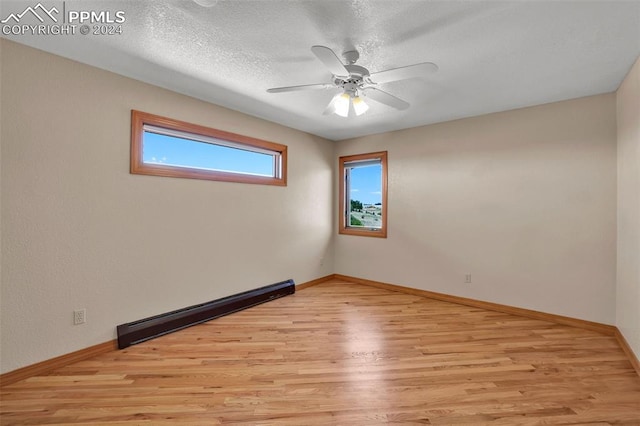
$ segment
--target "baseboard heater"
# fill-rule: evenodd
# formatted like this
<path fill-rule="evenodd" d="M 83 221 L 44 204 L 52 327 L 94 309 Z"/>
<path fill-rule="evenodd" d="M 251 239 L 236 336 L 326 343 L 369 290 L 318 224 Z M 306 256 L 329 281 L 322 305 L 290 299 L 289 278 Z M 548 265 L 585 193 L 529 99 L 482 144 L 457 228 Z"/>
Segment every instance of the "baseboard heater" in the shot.
<path fill-rule="evenodd" d="M 295 282 L 291 279 L 285 281 L 240 293 L 205 303 L 192 306 L 117 326 L 118 349 L 123 349 L 135 344 L 226 315 L 291 294 L 295 293 Z"/>

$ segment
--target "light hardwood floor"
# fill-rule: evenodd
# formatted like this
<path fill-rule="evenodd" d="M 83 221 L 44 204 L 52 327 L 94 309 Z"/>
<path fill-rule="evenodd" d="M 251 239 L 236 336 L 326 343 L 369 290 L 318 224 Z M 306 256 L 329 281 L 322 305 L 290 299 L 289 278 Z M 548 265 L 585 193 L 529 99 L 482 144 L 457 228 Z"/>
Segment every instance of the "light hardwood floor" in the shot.
<path fill-rule="evenodd" d="M 640 425 L 640 380 L 613 337 L 581 329 L 334 280 L 268 303 L 138 345 L 67 366 L 45 376 L 37 376 L 1 388 L 0 417 L 1 425 L 60 424 L 142 425 L 147 424 L 210 425 L 214 424 L 365 425 L 390 423 L 492 425 Z"/>

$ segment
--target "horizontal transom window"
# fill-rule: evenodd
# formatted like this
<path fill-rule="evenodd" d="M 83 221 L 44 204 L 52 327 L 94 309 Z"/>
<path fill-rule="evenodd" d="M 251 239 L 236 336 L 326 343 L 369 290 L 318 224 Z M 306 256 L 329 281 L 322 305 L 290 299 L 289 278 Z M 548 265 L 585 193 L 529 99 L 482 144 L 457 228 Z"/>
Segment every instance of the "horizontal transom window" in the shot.
<path fill-rule="evenodd" d="M 202 126 L 183 122 L 137 111 L 132 111 L 132 136 L 131 173 L 162 176 L 275 185 L 286 185 L 286 162 L 287 146 Z"/>

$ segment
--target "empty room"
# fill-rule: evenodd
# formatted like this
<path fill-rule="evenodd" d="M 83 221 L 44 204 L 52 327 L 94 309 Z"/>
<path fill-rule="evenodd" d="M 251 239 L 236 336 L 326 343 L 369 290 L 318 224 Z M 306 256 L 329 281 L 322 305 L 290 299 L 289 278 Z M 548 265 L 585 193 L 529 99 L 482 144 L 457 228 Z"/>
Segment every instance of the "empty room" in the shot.
<path fill-rule="evenodd" d="M 344 425 L 399 424 L 470 425 L 640 425 L 640 1 L 214 0 L 0 1 L 0 425 L 206 425 L 221 424 Z"/>

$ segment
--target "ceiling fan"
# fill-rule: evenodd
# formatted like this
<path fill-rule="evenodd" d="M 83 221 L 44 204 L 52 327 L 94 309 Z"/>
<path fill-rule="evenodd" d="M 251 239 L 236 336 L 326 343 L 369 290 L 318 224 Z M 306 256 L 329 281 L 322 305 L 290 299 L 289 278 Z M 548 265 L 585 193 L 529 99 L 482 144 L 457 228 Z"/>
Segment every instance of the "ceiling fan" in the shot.
<path fill-rule="evenodd" d="M 437 65 L 427 62 L 371 73 L 365 68 L 355 64 L 359 57 L 359 53 L 355 50 L 347 51 L 342 54 L 346 63 L 345 65 L 329 47 L 315 45 L 310 49 L 315 55 L 329 70 L 333 75 L 332 82 L 282 87 L 268 89 L 267 92 L 272 93 L 337 88 L 341 89 L 343 93 L 338 93 L 331 101 L 322 114 L 327 115 L 334 113 L 343 117 L 348 117 L 352 110 L 356 115 L 360 115 L 367 111 L 369 107 L 361 97 L 366 97 L 383 104 L 399 110 L 407 109 L 411 104 L 378 88 L 379 84 L 423 76 L 438 71 Z"/>

